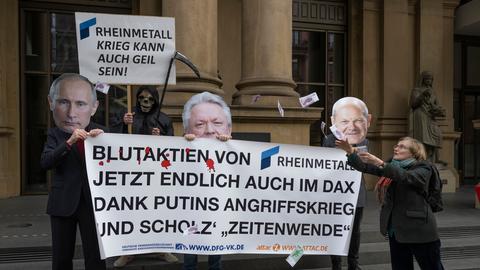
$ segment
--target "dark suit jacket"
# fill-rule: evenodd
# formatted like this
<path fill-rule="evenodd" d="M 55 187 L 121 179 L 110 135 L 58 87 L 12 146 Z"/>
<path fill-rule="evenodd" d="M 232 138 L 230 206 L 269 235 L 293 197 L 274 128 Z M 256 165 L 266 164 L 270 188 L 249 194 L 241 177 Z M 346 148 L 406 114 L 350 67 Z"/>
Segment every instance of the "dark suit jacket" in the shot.
<path fill-rule="evenodd" d="M 432 165 L 425 161 L 417 161 L 409 167 L 405 169 L 395 166 L 387 164 L 384 169 L 370 164 L 363 163 L 357 154 L 351 154 L 348 159 L 350 165 L 356 169 L 363 172 L 393 179 L 387 190 L 380 214 L 380 229 L 382 234 L 386 235 L 390 225 L 393 230 L 396 240 L 401 243 L 428 243 L 439 239 L 435 216 L 425 198 L 433 171 Z"/>
<path fill-rule="evenodd" d="M 359 193 L 357 201 L 357 207 L 365 207 L 366 203 L 366 190 L 365 181 L 363 175 L 362 175 Z M 335 141 L 336 139 L 333 134 L 329 134 L 324 141 L 322 146 L 324 147 L 335 148 Z M 367 146 L 368 144 L 368 139 L 363 140 L 365 141 L 353 146 Z"/>
<path fill-rule="evenodd" d="M 77 208 L 82 195 L 89 206 L 92 205 L 90 192 L 84 157 L 79 153 L 76 145 L 73 145 L 69 148 L 66 143 L 71 134 L 66 132 L 56 127 L 48 129 L 47 139 L 41 157 L 41 167 L 46 170 L 53 169 L 53 176 L 47 204 L 47 214 L 57 216 L 71 216 Z M 104 127 L 91 122 L 85 129 L 87 131 L 97 128 L 107 131 Z"/>

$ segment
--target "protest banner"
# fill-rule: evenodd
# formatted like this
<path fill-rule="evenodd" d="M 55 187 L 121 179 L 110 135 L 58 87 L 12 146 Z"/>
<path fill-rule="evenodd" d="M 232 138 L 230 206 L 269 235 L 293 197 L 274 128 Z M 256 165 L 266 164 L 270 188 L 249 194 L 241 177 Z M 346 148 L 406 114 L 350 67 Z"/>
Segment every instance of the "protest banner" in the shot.
<path fill-rule="evenodd" d="M 168 252 L 198 254 L 220 254 L 243 253 L 270 254 L 289 254 L 300 246 L 305 254 L 324 254 L 347 255 L 348 245 L 361 178 L 361 174 L 346 164 L 346 154 L 338 149 L 231 140 L 227 142 L 198 138 L 190 142 L 181 137 L 111 134 L 106 133 L 94 138 L 88 138 L 85 142 L 86 163 L 102 258 L 121 255 L 157 252 Z"/>
<path fill-rule="evenodd" d="M 75 12 L 77 35 L 78 57 L 80 73 L 91 81 L 112 84 L 128 84 L 132 85 L 139 84 L 163 84 L 166 76 L 170 61 L 175 52 L 175 27 L 174 18 L 147 16 L 119 15 Z M 176 84 L 176 74 L 174 66 L 168 80 L 169 84 Z"/>

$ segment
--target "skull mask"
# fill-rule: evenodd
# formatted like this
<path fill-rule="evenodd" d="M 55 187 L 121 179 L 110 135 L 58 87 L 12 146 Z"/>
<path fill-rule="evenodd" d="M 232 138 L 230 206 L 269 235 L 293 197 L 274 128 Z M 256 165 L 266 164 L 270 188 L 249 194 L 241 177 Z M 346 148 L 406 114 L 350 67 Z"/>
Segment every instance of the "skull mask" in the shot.
<path fill-rule="evenodd" d="M 153 96 L 147 91 L 142 91 L 138 96 L 138 102 L 140 105 L 141 111 L 145 113 L 151 112 L 150 111 L 155 103 L 155 100 Z"/>

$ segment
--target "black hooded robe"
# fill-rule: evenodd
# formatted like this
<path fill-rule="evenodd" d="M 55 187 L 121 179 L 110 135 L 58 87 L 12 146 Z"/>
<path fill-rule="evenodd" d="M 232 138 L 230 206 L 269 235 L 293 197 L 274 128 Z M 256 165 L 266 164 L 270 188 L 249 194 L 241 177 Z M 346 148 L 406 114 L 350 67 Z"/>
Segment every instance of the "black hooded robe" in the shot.
<path fill-rule="evenodd" d="M 152 128 L 160 128 L 160 135 L 173 136 L 174 132 L 172 122 L 170 118 L 159 110 L 159 95 L 156 89 L 150 86 L 143 86 L 138 89 L 136 94 L 137 102 L 134 109 L 135 113 L 132 128 L 132 134 L 139 134 L 152 135 Z M 128 126 L 123 121 L 123 117 L 126 112 L 124 110 L 121 114 L 117 114 L 113 117 L 110 129 L 112 132 L 119 133 L 128 133 Z M 147 113 L 142 112 L 139 102 L 138 97 L 143 91 L 147 91 L 154 97 L 154 104 L 151 110 Z"/>

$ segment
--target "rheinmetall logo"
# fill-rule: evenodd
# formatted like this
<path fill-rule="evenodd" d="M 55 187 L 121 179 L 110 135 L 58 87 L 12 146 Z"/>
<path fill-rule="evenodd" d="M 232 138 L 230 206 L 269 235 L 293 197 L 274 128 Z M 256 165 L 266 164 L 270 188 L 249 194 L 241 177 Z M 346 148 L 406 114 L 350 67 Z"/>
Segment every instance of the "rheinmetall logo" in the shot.
<path fill-rule="evenodd" d="M 89 31 L 90 27 L 96 24 L 96 17 L 93 18 L 88 20 L 81 23 L 80 24 L 79 26 L 80 30 L 80 39 L 82 40 L 90 36 L 90 32 Z"/>
<path fill-rule="evenodd" d="M 275 146 L 277 147 L 274 147 L 262 152 L 261 155 L 261 170 L 262 170 L 271 166 L 271 156 L 275 155 L 279 153 L 279 146 Z"/>

